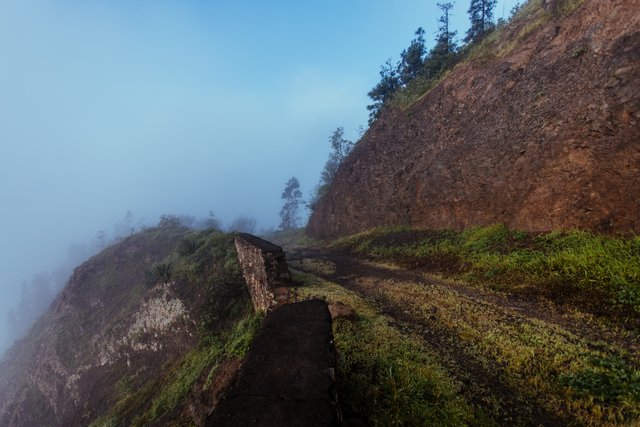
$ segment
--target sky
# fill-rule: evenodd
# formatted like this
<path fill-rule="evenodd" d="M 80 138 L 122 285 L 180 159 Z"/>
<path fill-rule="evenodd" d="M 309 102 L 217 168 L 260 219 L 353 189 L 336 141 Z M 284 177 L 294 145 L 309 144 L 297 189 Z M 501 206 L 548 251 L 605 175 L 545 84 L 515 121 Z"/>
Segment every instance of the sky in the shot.
<path fill-rule="evenodd" d="M 154 225 L 161 214 L 189 214 L 204 218 L 211 210 L 226 224 L 241 214 L 257 218 L 259 228 L 277 227 L 284 183 L 292 176 L 298 177 L 305 197 L 314 188 L 329 151 L 328 137 L 340 125 L 349 139 L 357 140 L 359 126 L 367 126 L 367 92 L 378 82 L 380 66 L 390 57 L 396 60 L 421 26 L 431 47 L 440 14 L 434 0 L 325 0 L 321 2 L 268 0 L 0 0 L 0 342 L 4 341 L 6 312 L 18 303 L 21 282 L 65 262 L 70 244 L 92 241 L 100 229 L 112 234 L 113 226 L 130 210 L 136 221 Z M 453 25 L 461 39 L 466 29 L 468 1 L 457 0 L 453 12 Z M 499 0 L 495 18 L 507 17 L 516 0 Z"/>

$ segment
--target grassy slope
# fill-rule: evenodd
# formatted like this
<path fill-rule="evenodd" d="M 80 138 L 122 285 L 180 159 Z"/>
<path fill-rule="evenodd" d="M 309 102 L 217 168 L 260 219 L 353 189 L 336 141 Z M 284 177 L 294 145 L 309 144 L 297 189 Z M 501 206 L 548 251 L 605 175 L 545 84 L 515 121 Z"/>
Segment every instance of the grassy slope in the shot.
<path fill-rule="evenodd" d="M 510 231 L 500 225 L 461 232 L 444 231 L 432 232 L 402 228 L 378 229 L 311 248 L 294 248 L 292 262 L 301 297 L 318 296 L 352 305 L 360 316 L 356 322 L 340 320 L 335 325 L 335 339 L 339 354 L 340 401 L 375 425 L 428 425 L 436 416 L 452 425 L 530 424 L 629 425 L 640 422 L 639 305 L 636 297 L 640 288 L 640 238 L 608 238 L 578 231 L 537 235 Z"/>
<path fill-rule="evenodd" d="M 147 282 L 152 283 L 158 280 L 169 280 L 175 282 L 177 288 L 188 294 L 197 295 L 201 302 L 194 301 L 196 317 L 199 325 L 199 341 L 197 346 L 176 360 L 163 367 L 163 375 L 133 389 L 129 376 L 122 376 L 117 385 L 118 394 L 117 403 L 105 414 L 93 422 L 91 426 L 192 425 L 193 421 L 184 415 L 184 407 L 189 397 L 209 394 L 219 368 L 231 359 L 243 357 L 263 317 L 250 314 L 252 309 L 245 291 L 233 242 L 234 236 L 211 230 L 192 233 L 185 237 L 171 254 L 162 262 L 155 265 L 148 273 Z"/>

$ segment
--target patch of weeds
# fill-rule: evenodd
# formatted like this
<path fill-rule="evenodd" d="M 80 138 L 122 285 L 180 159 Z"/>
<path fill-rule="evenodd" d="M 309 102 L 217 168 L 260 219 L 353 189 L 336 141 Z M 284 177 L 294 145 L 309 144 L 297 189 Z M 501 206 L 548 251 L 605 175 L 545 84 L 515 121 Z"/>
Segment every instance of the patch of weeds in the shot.
<path fill-rule="evenodd" d="M 406 228 L 379 228 L 335 241 L 330 247 L 346 250 L 372 258 L 380 262 L 393 262 L 406 267 L 426 269 L 437 272 L 446 272 L 479 285 L 516 293 L 536 294 L 633 324 L 640 316 L 640 237 L 630 238 L 602 236 L 583 231 L 555 232 L 536 234 L 510 230 L 502 224 L 477 228 L 461 232 L 413 230 Z"/>
<path fill-rule="evenodd" d="M 187 237 L 180 242 L 178 246 L 177 251 L 180 255 L 185 257 L 193 255 L 198 249 L 201 243 L 196 239 L 192 237 Z"/>
<path fill-rule="evenodd" d="M 592 357 L 587 360 L 588 366 L 577 372 L 562 375 L 559 380 L 562 385 L 569 387 L 581 396 L 592 396 L 602 403 L 626 403 L 636 407 L 636 413 L 640 412 L 640 371 L 630 367 L 621 359 L 617 357 Z"/>
<path fill-rule="evenodd" d="M 151 285 L 160 282 L 167 283 L 171 280 L 173 273 L 173 263 L 155 263 L 151 268 L 145 272 L 145 277 L 147 284 Z"/>
<path fill-rule="evenodd" d="M 572 57 L 574 58 L 578 58 L 580 57 L 587 52 L 587 48 L 583 46 L 582 46 L 573 50 Z"/>

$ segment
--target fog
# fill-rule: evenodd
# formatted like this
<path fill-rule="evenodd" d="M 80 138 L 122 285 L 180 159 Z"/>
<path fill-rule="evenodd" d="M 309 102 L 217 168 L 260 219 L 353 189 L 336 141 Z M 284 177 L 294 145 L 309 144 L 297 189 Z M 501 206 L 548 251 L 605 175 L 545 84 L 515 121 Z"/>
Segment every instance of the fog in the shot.
<path fill-rule="evenodd" d="M 205 219 L 211 210 L 225 226 L 241 215 L 255 218 L 258 230 L 277 226 L 283 186 L 292 175 L 298 177 L 305 197 L 316 184 L 329 150 L 328 138 L 337 126 L 345 126 L 345 136 L 356 141 L 359 127 L 368 125 L 367 92 L 377 83 L 379 67 L 390 57 L 396 58 L 409 43 L 416 28 L 423 26 L 430 44 L 435 34 L 439 12 L 434 1 L 408 0 L 401 2 L 370 0 L 307 2 L 285 1 L 144 1 L 0 0 L 0 260 L 0 351 L 12 340 L 6 326 L 10 308 L 23 331 L 34 313 L 42 311 L 76 264 L 100 249 L 99 231 L 110 240 L 120 235 L 127 211 L 134 227 L 156 224 L 161 214 L 183 214 Z M 460 39 L 467 25 L 467 1 L 458 1 L 453 16 Z M 507 14 L 514 0 L 497 6 L 497 18 Z M 31 302 L 32 308 L 21 307 L 21 300 Z"/>

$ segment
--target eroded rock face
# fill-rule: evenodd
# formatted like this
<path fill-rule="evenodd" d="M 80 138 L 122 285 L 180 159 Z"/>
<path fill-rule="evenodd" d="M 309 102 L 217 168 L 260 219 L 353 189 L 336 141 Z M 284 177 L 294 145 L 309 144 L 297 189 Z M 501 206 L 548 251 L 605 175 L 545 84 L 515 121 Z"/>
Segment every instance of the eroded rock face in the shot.
<path fill-rule="evenodd" d="M 513 228 L 534 231 L 574 228 L 590 229 L 602 232 L 640 232 L 640 2 L 623 0 L 588 0 L 570 16 L 552 18 L 529 33 L 526 22 L 507 28 L 507 38 L 515 42 L 496 55 L 482 57 L 457 66 L 441 83 L 410 108 L 385 114 L 374 124 L 340 168 L 329 192 L 319 203 L 308 224 L 308 233 L 319 238 L 358 232 L 379 225 L 405 224 L 425 228 L 463 228 L 501 223 Z"/>
<path fill-rule="evenodd" d="M 287 302 L 288 298 L 287 288 L 291 285 L 291 279 L 284 253 L 280 247 L 250 234 L 240 233 L 236 238 L 235 243 L 241 268 L 250 293 L 256 311 L 265 311 L 278 304 Z"/>
<path fill-rule="evenodd" d="M 209 377 L 210 367 L 203 368 L 197 383 L 172 410 L 163 414 L 149 415 L 150 405 L 163 393 L 163 385 L 171 383 L 177 365 L 200 345 L 221 336 L 249 311 L 249 296 L 236 266 L 226 267 L 226 258 L 236 255 L 232 237 L 210 230 L 197 233 L 178 227 L 149 228 L 109 247 L 77 268 L 65 288 L 25 338 L 14 345 L 0 362 L 0 426 L 76 426 L 96 424 L 131 425 L 136 417 L 150 421 L 138 421 L 146 425 L 153 421 L 154 425 L 180 425 L 194 423 L 201 425 L 238 363 L 226 364 L 217 376 Z M 171 274 L 161 277 L 151 275 L 153 264 L 165 262 L 170 253 L 175 261 L 179 245 L 187 237 L 205 247 L 216 250 L 203 250 L 196 256 L 180 255 Z M 220 381 L 207 391 L 203 384 Z M 127 409 L 121 410 L 124 401 Z"/>
<path fill-rule="evenodd" d="M 0 365 L 0 426 L 84 425 L 113 402 L 113 396 L 117 395 L 113 378 L 123 375 L 139 375 L 138 379 L 145 379 L 157 373 L 161 364 L 181 353 L 194 341 L 196 326 L 176 292 L 174 283 L 160 283 L 148 288 L 143 286 L 145 269 L 166 256 L 184 234 L 181 230 L 166 233 L 156 240 L 141 236 L 132 236 L 121 243 L 104 251 L 76 269 L 65 289 L 52 305 L 50 309 L 34 327 L 32 333 L 12 348 Z M 131 289 L 139 285 L 139 297 L 132 296 Z"/>

